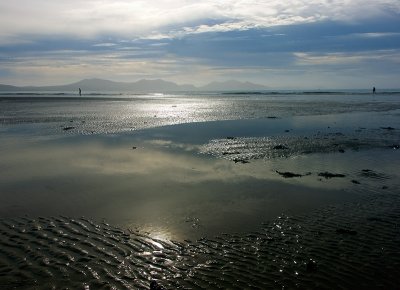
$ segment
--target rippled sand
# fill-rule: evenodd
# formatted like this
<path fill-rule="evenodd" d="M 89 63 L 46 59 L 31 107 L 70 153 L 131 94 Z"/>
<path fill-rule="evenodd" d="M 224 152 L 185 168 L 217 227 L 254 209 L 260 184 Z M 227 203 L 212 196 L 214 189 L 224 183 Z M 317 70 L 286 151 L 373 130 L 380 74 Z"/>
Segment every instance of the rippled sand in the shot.
<path fill-rule="evenodd" d="M 400 264 L 400 255 L 398 249 L 400 241 L 399 221 L 400 211 L 398 191 L 389 190 L 383 194 L 368 193 L 361 202 L 329 207 L 304 215 L 294 217 L 282 216 L 271 222 L 265 223 L 259 231 L 240 235 L 226 234 L 210 239 L 202 239 L 196 242 L 177 242 L 152 238 L 143 233 L 125 231 L 104 223 L 97 223 L 84 218 L 74 219 L 65 217 L 0 219 L 0 289 L 59 289 L 67 286 L 73 289 L 148 289 L 152 279 L 168 289 L 228 289 L 312 288 L 325 289 L 395 289 L 399 284 L 398 268 Z"/>

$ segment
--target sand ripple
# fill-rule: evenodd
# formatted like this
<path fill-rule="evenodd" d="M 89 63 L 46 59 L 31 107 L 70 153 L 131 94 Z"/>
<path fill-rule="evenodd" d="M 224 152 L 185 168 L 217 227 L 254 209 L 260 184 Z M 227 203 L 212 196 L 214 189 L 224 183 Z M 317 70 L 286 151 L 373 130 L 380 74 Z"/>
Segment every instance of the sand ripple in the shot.
<path fill-rule="evenodd" d="M 259 231 L 245 234 L 223 234 L 211 239 L 202 239 L 196 242 L 177 242 L 154 239 L 145 234 L 125 231 L 105 223 L 96 223 L 86 218 L 49 217 L 4 219 L 0 220 L 0 289 L 58 289 L 66 287 L 72 289 L 149 289 L 150 281 L 155 280 L 168 289 L 267 289 L 274 288 L 331 289 L 369 289 L 374 288 L 395 289 L 400 283 L 398 272 L 400 261 L 399 245 L 400 241 L 400 200 L 398 187 L 383 192 L 373 192 L 364 195 L 363 200 L 353 203 L 325 208 L 307 215 L 294 217 L 282 216 L 261 226 Z"/>

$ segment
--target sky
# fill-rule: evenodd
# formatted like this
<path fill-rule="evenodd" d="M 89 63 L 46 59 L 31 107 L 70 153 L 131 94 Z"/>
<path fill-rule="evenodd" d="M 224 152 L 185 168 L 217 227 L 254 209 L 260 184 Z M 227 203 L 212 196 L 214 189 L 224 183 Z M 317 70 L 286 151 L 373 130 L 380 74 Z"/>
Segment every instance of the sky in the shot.
<path fill-rule="evenodd" d="M 50 85 L 67 84 L 87 78 L 101 78 L 115 81 L 132 82 L 141 79 L 162 79 L 182 84 L 202 85 L 214 81 L 237 80 L 254 82 L 272 88 L 290 89 L 353 88 L 400 88 L 400 0 L 394 0 L 231 0 L 84 0 L 0 0 L 0 83 L 16 85 Z"/>

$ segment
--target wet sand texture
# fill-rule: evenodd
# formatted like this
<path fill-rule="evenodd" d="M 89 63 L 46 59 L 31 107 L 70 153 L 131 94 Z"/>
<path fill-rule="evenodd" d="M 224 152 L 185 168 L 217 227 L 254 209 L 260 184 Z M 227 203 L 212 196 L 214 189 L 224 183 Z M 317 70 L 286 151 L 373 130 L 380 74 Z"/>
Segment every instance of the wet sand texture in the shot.
<path fill-rule="evenodd" d="M 196 242 L 178 242 L 158 240 L 137 232 L 128 232 L 104 223 L 99 224 L 84 218 L 74 219 L 63 217 L 30 219 L 26 218 L 0 220 L 0 289 L 58 288 L 68 285 L 76 289 L 88 285 L 93 290 L 113 287 L 125 289 L 148 289 L 151 280 L 168 289 L 267 289 L 271 288 L 334 289 L 396 289 L 400 282 L 398 274 L 400 233 L 398 223 L 400 212 L 400 197 L 394 191 L 383 194 L 372 194 L 365 196 L 362 203 L 353 203 L 325 208 L 306 215 L 294 217 L 282 216 L 271 222 L 265 223 L 259 231 L 243 235 L 226 234 L 210 239 L 201 239 Z"/>

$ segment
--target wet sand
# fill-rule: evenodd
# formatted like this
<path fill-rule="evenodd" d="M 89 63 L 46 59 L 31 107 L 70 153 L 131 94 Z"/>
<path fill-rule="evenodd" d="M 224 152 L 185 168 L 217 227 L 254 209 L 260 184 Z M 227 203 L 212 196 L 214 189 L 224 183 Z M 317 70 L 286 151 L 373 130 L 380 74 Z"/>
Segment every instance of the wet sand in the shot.
<path fill-rule="evenodd" d="M 167 132 L 175 128 L 157 129 L 147 137 L 148 132 L 141 132 L 146 135 L 69 136 L 47 140 L 34 140 L 27 142 L 22 139 L 7 139 L 11 144 L 4 144 L 3 171 L 1 178 L 0 216 L 15 217 L 23 215 L 38 216 L 62 215 L 76 217 L 85 216 L 100 221 L 104 219 L 113 224 L 128 228 L 137 228 L 175 240 L 193 239 L 216 235 L 222 232 L 244 232 L 257 229 L 262 222 L 275 217 L 283 212 L 294 213 L 318 207 L 327 203 L 354 198 L 354 194 L 341 191 L 348 186 L 348 181 L 334 180 L 327 185 L 319 182 L 317 174 L 292 182 L 283 179 L 275 171 L 284 169 L 284 159 L 266 163 L 261 159 L 244 164 L 214 157 L 202 151 L 205 145 L 188 143 L 170 139 Z M 180 135 L 186 128 L 176 128 Z"/>
<path fill-rule="evenodd" d="M 153 238 L 141 233 L 123 230 L 104 223 L 99 224 L 84 218 L 74 219 L 63 217 L 55 217 L 32 219 L 26 218 L 0 219 L 1 246 L 0 255 L 0 288 L 5 289 L 50 289 L 68 286 L 75 289 L 148 289 L 151 281 L 156 281 L 167 289 L 208 289 L 219 288 L 242 289 L 289 288 L 326 289 L 394 289 L 399 285 L 398 268 L 400 264 L 398 218 L 400 213 L 398 193 L 391 193 L 366 195 L 359 202 L 326 207 L 308 214 L 291 217 L 281 216 L 262 225 L 258 231 L 238 234 L 223 234 L 213 238 L 206 238 L 193 242 L 179 242 Z"/>
<path fill-rule="evenodd" d="M 168 289 L 191 289 L 230 288 L 234 289 L 307 288 L 329 289 L 336 288 L 395 288 L 399 283 L 396 270 L 400 264 L 399 199 L 400 186 L 398 169 L 400 124 L 397 111 L 378 112 L 337 114 L 200 122 L 150 128 L 127 133 L 99 134 L 85 135 L 78 127 L 87 124 L 73 120 L 62 126 L 43 122 L 3 124 L 0 149 L 1 154 L 0 199 L 0 289 L 30 289 L 60 287 L 100 289 L 120 288 L 133 289 L 148 288 L 152 279 Z M 43 127 L 56 129 L 53 135 Z"/>

